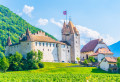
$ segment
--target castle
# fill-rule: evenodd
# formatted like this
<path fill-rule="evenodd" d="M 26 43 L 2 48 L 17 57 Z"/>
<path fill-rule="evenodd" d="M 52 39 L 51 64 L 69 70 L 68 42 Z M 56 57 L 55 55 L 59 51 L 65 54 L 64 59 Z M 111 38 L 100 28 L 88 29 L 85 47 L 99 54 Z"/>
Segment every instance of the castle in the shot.
<path fill-rule="evenodd" d="M 22 34 L 19 40 L 19 43 L 15 44 L 12 44 L 10 39 L 10 35 L 7 40 L 7 45 L 5 49 L 5 55 L 8 56 L 10 54 L 15 54 L 16 50 L 17 51 L 23 55 L 23 58 L 26 58 L 28 52 L 30 52 L 32 50 L 37 51 L 39 50 L 43 52 L 43 57 L 42 61 L 45 62 L 60 62 L 77 63 L 77 62 L 76 58 L 79 57 L 80 59 L 80 35 L 77 29 L 73 24 L 70 20 L 68 24 L 67 24 L 64 22 L 62 30 L 62 41 L 57 41 L 53 39 L 50 37 L 46 36 L 44 32 L 40 31 L 39 31 L 36 33 L 32 34 L 29 30 L 28 27 L 25 34 Z"/>

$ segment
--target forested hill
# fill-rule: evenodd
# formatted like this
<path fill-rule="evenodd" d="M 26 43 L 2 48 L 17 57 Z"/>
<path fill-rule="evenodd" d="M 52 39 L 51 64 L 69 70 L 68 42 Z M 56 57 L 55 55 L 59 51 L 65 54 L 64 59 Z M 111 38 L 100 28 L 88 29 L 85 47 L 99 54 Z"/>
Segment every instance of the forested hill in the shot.
<path fill-rule="evenodd" d="M 29 30 L 33 33 L 34 33 L 41 30 L 41 29 L 35 27 L 26 22 L 26 21 L 19 16 L 14 13 L 4 6 L 2 5 L 0 5 L 0 51 L 4 52 L 4 49 L 7 41 L 8 35 L 9 33 L 12 41 L 12 43 L 18 43 L 19 39 L 19 36 L 24 33 L 25 33 L 25 32 L 28 26 L 29 28 Z M 51 35 L 47 33 L 45 34 L 56 40 L 56 38 Z"/>

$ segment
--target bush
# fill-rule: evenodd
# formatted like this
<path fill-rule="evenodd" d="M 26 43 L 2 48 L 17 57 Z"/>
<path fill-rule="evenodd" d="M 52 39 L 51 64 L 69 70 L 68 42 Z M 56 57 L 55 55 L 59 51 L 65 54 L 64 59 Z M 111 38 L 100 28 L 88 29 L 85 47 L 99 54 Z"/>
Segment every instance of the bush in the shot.
<path fill-rule="evenodd" d="M 119 67 L 118 72 L 120 75 L 120 69 Z"/>
<path fill-rule="evenodd" d="M 88 61 L 85 59 L 83 63 L 86 65 L 88 64 Z"/>
<path fill-rule="evenodd" d="M 112 73 L 112 69 L 110 67 L 108 70 L 109 73 Z"/>
<path fill-rule="evenodd" d="M 39 66 L 40 68 L 44 68 L 44 64 L 43 63 L 39 63 Z"/>

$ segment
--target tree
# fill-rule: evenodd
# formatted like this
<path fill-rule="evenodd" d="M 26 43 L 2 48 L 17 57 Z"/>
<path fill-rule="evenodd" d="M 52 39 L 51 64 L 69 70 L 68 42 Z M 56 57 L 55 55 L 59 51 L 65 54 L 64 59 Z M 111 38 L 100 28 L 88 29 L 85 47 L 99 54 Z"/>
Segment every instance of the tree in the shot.
<path fill-rule="evenodd" d="M 19 71 L 17 70 L 22 70 L 22 65 L 23 65 L 22 61 L 21 61 L 23 56 L 21 56 L 23 55 L 18 52 L 14 53 L 16 54 L 10 56 L 9 59 L 10 65 L 9 69 L 12 70 Z"/>
<path fill-rule="evenodd" d="M 43 51 L 42 53 L 39 49 L 38 52 L 38 58 L 40 62 L 43 57 Z"/>
<path fill-rule="evenodd" d="M 0 51 L 0 58 L 3 58 L 5 56 L 3 52 Z"/>
<path fill-rule="evenodd" d="M 9 67 L 9 63 L 7 59 L 5 58 L 7 57 L 2 57 L 4 58 L 0 59 L 0 69 L 5 72 L 6 72 L 6 71 Z"/>
<path fill-rule="evenodd" d="M 43 54 L 39 49 L 37 54 L 37 52 L 32 50 L 32 52 L 31 50 L 28 54 L 27 52 L 27 60 L 28 68 L 31 69 L 37 69 L 41 66 L 39 66 L 41 62 L 41 59 L 43 58 Z"/>
<path fill-rule="evenodd" d="M 118 73 L 120 73 L 120 56 L 119 58 L 118 56 L 117 61 Z"/>
<path fill-rule="evenodd" d="M 79 57 L 76 58 L 78 62 L 79 64 L 80 58 Z"/>

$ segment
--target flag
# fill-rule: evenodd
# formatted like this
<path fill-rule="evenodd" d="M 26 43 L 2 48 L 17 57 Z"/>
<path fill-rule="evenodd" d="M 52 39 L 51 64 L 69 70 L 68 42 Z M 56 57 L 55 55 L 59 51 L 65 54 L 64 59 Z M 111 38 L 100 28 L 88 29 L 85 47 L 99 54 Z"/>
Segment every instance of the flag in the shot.
<path fill-rule="evenodd" d="M 67 15 L 67 11 L 63 11 L 63 14 L 66 15 Z"/>

